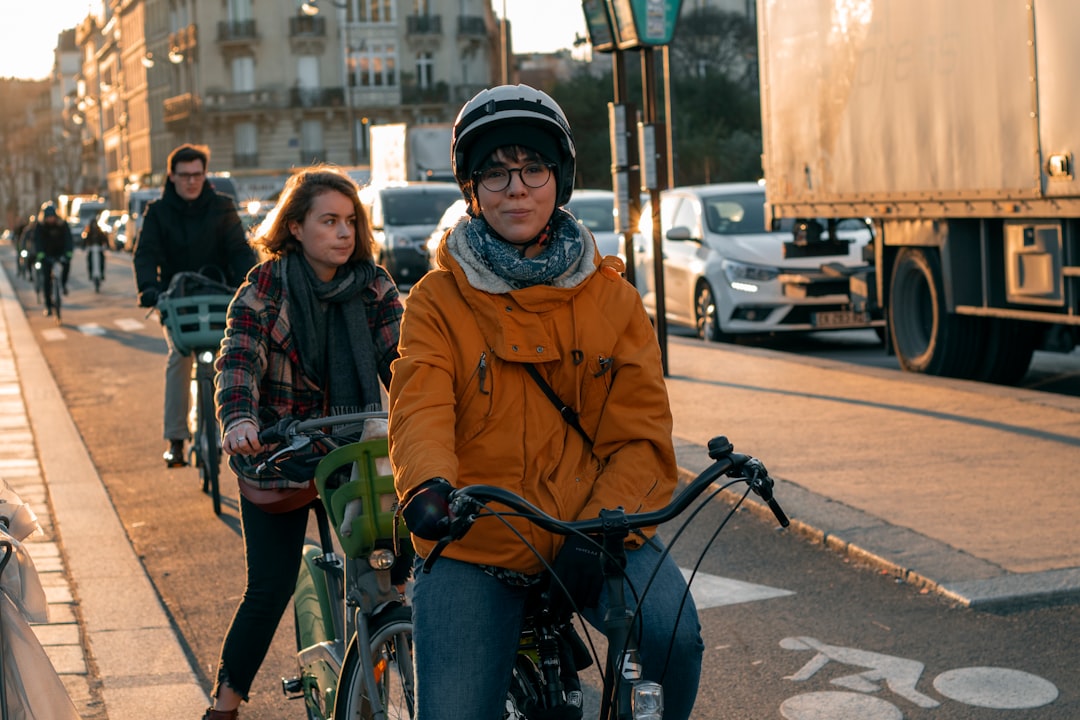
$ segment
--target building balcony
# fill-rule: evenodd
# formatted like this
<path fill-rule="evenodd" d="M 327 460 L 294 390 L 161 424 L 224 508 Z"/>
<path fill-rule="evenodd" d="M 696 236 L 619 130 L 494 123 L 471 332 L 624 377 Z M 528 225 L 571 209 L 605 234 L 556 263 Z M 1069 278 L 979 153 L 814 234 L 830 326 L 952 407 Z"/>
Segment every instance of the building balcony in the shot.
<path fill-rule="evenodd" d="M 289 96 L 289 106 L 295 108 L 339 107 L 344 105 L 345 99 L 344 89 L 339 87 L 333 88 L 291 88 Z"/>
<path fill-rule="evenodd" d="M 93 137 L 87 137 L 82 140 L 81 147 L 81 158 L 84 160 L 93 160 L 97 157 L 99 145 L 97 139 Z"/>
<path fill-rule="evenodd" d="M 208 113 L 248 113 L 252 111 L 281 108 L 285 106 L 284 97 L 282 93 L 271 90 L 232 91 L 208 90 L 203 100 L 203 109 Z"/>
<path fill-rule="evenodd" d="M 444 104 L 449 102 L 450 95 L 448 85 L 444 82 L 439 82 L 432 86 L 424 88 L 414 85 L 403 85 L 401 89 L 401 100 L 402 104 L 414 105 L 421 104 Z"/>
<path fill-rule="evenodd" d="M 259 165 L 259 158 L 258 153 L 234 153 L 232 166 L 234 169 L 249 168 L 257 168 Z"/>
<path fill-rule="evenodd" d="M 476 38 L 486 38 L 488 33 L 484 18 L 481 16 L 459 16 L 457 24 L 457 33 L 459 38 L 473 39 Z"/>
<path fill-rule="evenodd" d="M 327 152 L 325 148 L 321 149 L 315 149 L 301 150 L 299 154 L 299 161 L 301 165 L 303 165 L 327 162 Z"/>
<path fill-rule="evenodd" d="M 218 22 L 217 31 L 217 39 L 220 44 L 251 44 L 259 39 L 256 27 L 256 20 L 230 20 Z"/>
<path fill-rule="evenodd" d="M 194 25 L 189 25 L 178 31 L 169 34 L 169 44 L 170 50 L 185 54 L 195 50 L 197 46 L 197 27 Z"/>
<path fill-rule="evenodd" d="M 178 124 L 189 122 L 200 109 L 201 103 L 199 97 L 190 93 L 185 93 L 168 98 L 163 101 L 164 119 L 166 126 L 171 128 Z"/>
<path fill-rule="evenodd" d="M 458 84 L 454 86 L 452 94 L 452 102 L 458 105 L 463 104 L 470 100 L 480 92 L 489 86 L 482 84 Z"/>
<path fill-rule="evenodd" d="M 441 20 L 441 16 L 437 15 L 425 15 L 413 14 L 406 17 L 406 35 L 410 36 L 423 35 L 442 35 Z"/>
<path fill-rule="evenodd" d="M 295 38 L 326 37 L 326 21 L 325 17 L 300 15 L 289 18 L 289 31 L 290 37 Z"/>

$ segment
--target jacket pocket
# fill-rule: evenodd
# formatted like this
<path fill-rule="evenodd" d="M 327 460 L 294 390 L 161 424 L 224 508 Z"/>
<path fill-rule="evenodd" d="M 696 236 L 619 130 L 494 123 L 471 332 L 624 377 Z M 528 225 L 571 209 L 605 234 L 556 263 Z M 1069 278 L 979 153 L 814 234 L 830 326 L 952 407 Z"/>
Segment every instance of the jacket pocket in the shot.
<path fill-rule="evenodd" d="M 459 426 L 458 444 L 462 444 L 478 436 L 484 429 L 491 415 L 494 404 L 494 378 L 493 365 L 487 352 L 481 352 L 470 376 L 457 400 L 459 407 Z"/>

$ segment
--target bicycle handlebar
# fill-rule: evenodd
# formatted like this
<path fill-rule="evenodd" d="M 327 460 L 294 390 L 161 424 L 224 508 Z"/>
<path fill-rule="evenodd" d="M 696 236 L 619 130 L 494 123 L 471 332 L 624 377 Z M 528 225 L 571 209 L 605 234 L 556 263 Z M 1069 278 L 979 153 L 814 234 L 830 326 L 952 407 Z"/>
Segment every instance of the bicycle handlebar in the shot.
<path fill-rule="evenodd" d="M 459 539 L 465 535 L 479 516 L 478 512 L 485 502 L 496 502 L 506 506 L 543 529 L 560 535 L 583 534 L 603 534 L 615 523 L 625 532 L 668 522 L 680 514 L 716 480 L 723 475 L 744 481 L 767 505 L 783 528 L 791 523 L 773 496 L 772 490 L 774 483 L 763 463 L 755 458 L 733 451 L 733 446 L 723 435 L 709 440 L 709 456 L 715 461 L 702 472 L 666 506 L 657 510 L 638 513 L 624 513 L 621 508 L 613 516 L 610 512 L 593 519 L 565 521 L 553 517 L 515 493 L 500 487 L 476 485 L 456 489 L 451 492 L 449 501 L 451 520 L 448 537 L 438 545 Z M 740 472 L 744 477 L 734 478 Z"/>
<path fill-rule="evenodd" d="M 292 442 L 295 438 L 306 437 L 310 434 L 316 434 L 323 428 L 329 425 L 345 425 L 361 423 L 368 419 L 387 419 L 387 412 L 382 410 L 316 417 L 303 420 L 299 420 L 289 417 L 284 418 L 273 425 L 259 431 L 259 441 L 263 444 L 270 444 L 284 442 Z"/>

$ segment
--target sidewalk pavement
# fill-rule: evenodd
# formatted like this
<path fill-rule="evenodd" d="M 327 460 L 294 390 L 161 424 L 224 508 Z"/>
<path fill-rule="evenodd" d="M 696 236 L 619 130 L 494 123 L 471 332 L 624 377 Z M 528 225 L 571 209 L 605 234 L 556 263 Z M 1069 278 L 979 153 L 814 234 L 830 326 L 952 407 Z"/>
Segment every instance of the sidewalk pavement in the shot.
<path fill-rule="evenodd" d="M 705 447 L 713 435 L 727 435 L 737 450 L 761 458 L 777 481 L 776 493 L 798 533 L 974 608 L 1080 600 L 1080 528 L 1072 516 L 1080 456 L 1080 398 L 885 371 L 741 346 L 706 346 L 692 340 L 669 338 L 667 352 L 677 454 L 682 473 L 691 476 L 709 463 Z M 46 534 L 29 548 L 48 589 L 51 623 L 34 628 L 85 719 L 156 717 L 162 708 L 200 708 L 208 702 L 158 595 L 135 554 L 59 392 L 5 273 L 0 274 L 0 474 L 38 513 Z M 755 512 L 769 513 L 754 501 Z"/>

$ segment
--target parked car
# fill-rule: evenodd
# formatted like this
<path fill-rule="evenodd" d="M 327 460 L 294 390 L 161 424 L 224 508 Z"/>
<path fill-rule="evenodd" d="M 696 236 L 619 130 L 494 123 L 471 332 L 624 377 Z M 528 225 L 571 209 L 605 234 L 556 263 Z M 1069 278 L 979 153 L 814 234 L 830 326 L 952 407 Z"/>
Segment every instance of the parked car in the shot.
<path fill-rule="evenodd" d="M 448 207 L 439 220 L 435 228 L 429 236 L 426 245 L 429 258 L 429 269 L 434 266 L 433 260 L 438 246 L 446 232 L 455 225 L 462 217 L 467 215 L 467 204 L 463 197 L 459 197 Z"/>
<path fill-rule="evenodd" d="M 615 232 L 615 200 L 613 191 L 601 189 L 575 189 L 565 207 L 579 222 L 592 232 L 601 255 L 617 255 L 624 258 L 621 235 Z"/>
<path fill-rule="evenodd" d="M 884 320 L 851 309 L 848 292 L 849 276 L 855 268 L 865 268 L 864 249 L 872 238 L 868 224 L 852 219 L 836 227 L 836 242 L 830 240 L 821 223 L 811 224 L 797 243 L 790 224 L 774 232 L 765 228 L 764 185 L 756 183 L 730 183 L 675 188 L 661 192 L 661 219 L 665 316 L 669 323 L 694 328 L 700 338 L 712 341 L 729 341 L 734 335 L 850 328 L 883 327 Z M 656 298 L 652 243 L 643 240 L 652 237 L 650 207 L 643 208 L 635 250 L 636 281 L 647 310 L 655 316 Z"/>
<path fill-rule="evenodd" d="M 115 250 L 129 249 L 127 239 L 127 231 L 128 215 L 125 211 L 118 209 L 103 210 L 96 221 L 98 225 L 106 235 L 108 239 L 108 247 Z"/>
<path fill-rule="evenodd" d="M 394 279 L 401 285 L 411 285 L 429 270 L 428 239 L 448 207 L 463 196 L 455 183 L 417 182 L 377 186 L 366 186 L 359 191 L 361 202 L 367 211 L 371 222 L 377 262 L 385 267 Z"/>

